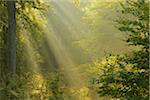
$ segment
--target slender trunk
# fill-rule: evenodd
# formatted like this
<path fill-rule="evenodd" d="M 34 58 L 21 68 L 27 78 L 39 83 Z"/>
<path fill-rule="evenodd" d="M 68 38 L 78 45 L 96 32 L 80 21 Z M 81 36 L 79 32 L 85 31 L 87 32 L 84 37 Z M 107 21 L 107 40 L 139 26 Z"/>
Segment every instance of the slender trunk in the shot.
<path fill-rule="evenodd" d="M 8 68 L 9 68 L 11 73 L 14 74 L 16 73 L 16 24 L 15 11 L 16 13 L 15 4 L 15 0 L 8 0 L 7 2 L 8 16 L 8 30 L 7 45 L 8 53 L 6 54 L 8 54 L 7 58 L 7 62 Z"/>

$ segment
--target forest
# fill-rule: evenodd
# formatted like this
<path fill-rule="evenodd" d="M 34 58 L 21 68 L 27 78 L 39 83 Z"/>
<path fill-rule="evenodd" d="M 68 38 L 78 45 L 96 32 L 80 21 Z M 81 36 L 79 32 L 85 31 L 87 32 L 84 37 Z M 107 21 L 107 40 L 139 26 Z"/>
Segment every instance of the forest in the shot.
<path fill-rule="evenodd" d="M 150 73 L 149 64 L 149 15 L 149 0 L 0 0 L 0 100 L 149 100 L 149 71 Z"/>

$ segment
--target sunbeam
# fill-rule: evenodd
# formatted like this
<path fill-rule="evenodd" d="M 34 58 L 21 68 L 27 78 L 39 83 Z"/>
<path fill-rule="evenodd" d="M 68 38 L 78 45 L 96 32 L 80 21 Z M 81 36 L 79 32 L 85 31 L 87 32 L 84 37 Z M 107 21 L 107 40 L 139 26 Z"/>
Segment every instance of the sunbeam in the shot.
<path fill-rule="evenodd" d="M 148 27 L 149 13 L 149 4 L 148 0 L 1 0 L 0 3 L 0 75 L 0 100 L 124 100 L 128 99 L 143 100 L 148 100 L 149 94 L 148 86 L 149 82 L 148 78 L 149 76 L 149 56 L 148 58 L 149 50 L 149 31 Z"/>
<path fill-rule="evenodd" d="M 65 5 L 61 3 L 61 4 L 57 2 L 52 2 L 55 4 L 53 5 L 55 10 L 53 10 L 55 15 L 56 16 L 52 17 L 54 15 L 48 14 L 49 15 L 47 18 L 48 22 L 47 29 L 45 32 L 46 41 L 48 42 L 49 49 L 50 47 L 52 51 L 53 56 L 54 55 L 57 62 L 57 67 L 63 71 L 67 82 L 69 84 L 68 87 L 76 89 L 80 89 L 83 87 L 87 87 L 85 82 L 80 73 L 76 70 L 77 64 L 72 58 L 72 56 L 73 56 L 69 50 L 72 45 L 71 44 L 73 43 L 69 43 L 68 39 L 69 39 L 71 35 L 73 37 L 80 33 L 79 29 L 80 30 L 82 30 L 83 25 L 80 21 L 80 15 L 75 13 L 70 15 L 71 11 L 77 11 L 73 8 L 75 7 L 71 7 L 70 4 L 65 4 Z M 72 9 L 72 10 L 68 12 L 68 8 Z M 89 99 L 91 98 L 90 96 Z M 79 26 L 80 24 L 80 28 Z"/>

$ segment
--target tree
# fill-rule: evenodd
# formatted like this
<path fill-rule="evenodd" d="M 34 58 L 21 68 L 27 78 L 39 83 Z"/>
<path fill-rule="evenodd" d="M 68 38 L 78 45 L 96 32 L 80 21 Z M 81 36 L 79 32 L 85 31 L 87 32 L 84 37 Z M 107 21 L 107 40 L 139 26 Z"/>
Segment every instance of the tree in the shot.
<path fill-rule="evenodd" d="M 27 74 L 27 72 L 30 73 L 30 70 L 28 70 L 28 66 L 25 60 L 26 59 L 27 60 L 26 56 L 24 56 L 28 53 L 25 51 L 25 47 L 26 43 L 23 40 L 27 34 L 25 34 L 23 30 L 27 31 L 30 38 L 30 40 L 36 40 L 36 44 L 38 39 L 39 41 L 42 33 L 43 33 L 42 28 L 44 28 L 40 25 L 46 25 L 44 24 L 43 23 L 43 15 L 41 13 L 45 14 L 46 13 L 42 13 L 46 10 L 45 2 L 39 2 L 43 0 L 34 0 L 30 1 L 22 0 L 2 0 L 0 3 L 0 14 L 3 16 L 0 16 L 0 67 L 0 82 L 1 80 L 0 86 L 1 90 L 0 91 L 0 98 L 4 100 L 9 100 L 24 99 L 23 97 L 29 98 L 27 96 L 32 94 L 27 91 L 30 89 L 24 89 L 29 85 L 26 83 L 33 81 L 31 82 L 35 81 L 32 79 L 28 80 L 29 78 L 30 77 L 26 78 Z M 37 47 L 34 51 L 34 55 L 37 50 Z M 35 75 L 33 72 L 30 76 Z M 7 66 L 9 67 L 7 69 L 6 65 Z M 33 91 L 36 88 L 34 87 Z M 13 77 L 12 79 L 12 75 L 13 73 Z M 32 42 L 33 44 L 33 41 L 29 41 Z M 11 72 L 11 77 L 10 75 Z"/>
<path fill-rule="evenodd" d="M 8 53 L 7 54 L 7 60 L 8 58 L 7 64 L 10 69 L 10 72 L 13 74 L 17 73 L 16 72 L 16 12 L 15 1 L 13 0 L 11 1 L 7 1 L 8 16 L 8 28 L 7 43 L 8 48 L 7 46 Z"/>
<path fill-rule="evenodd" d="M 6 5 L 4 6 L 7 6 L 8 14 L 8 27 L 7 44 L 7 61 L 6 63 L 11 73 L 15 74 L 16 70 L 16 51 L 17 53 L 16 46 L 16 40 L 17 36 L 16 33 L 16 29 L 27 28 L 29 28 L 26 30 L 30 30 L 31 33 L 33 33 L 40 31 L 38 30 L 42 31 L 41 28 L 41 26 L 38 26 L 42 23 L 37 23 L 37 21 L 36 21 L 31 18 L 29 13 L 24 13 L 24 10 L 28 7 L 32 9 L 31 12 L 34 9 L 36 9 L 41 12 L 44 10 L 45 10 L 46 7 L 44 3 L 41 3 L 41 0 L 26 1 L 20 0 L 8 0 Z M 16 21 L 22 24 L 29 24 L 27 25 L 17 25 L 16 27 Z M 17 18 L 22 20 L 16 20 L 16 17 L 20 16 L 19 17 L 21 18 Z M 1 4 L 5 4 L 4 0 L 3 2 L 2 0 Z M 34 34 L 34 37 L 37 38 L 37 37 L 38 36 Z M 78 2 L 79 2 L 79 0 L 75 0 Z M 40 34 L 43 32 L 38 33 Z M 22 26 L 24 27 L 19 27 Z M 39 39 L 35 39 L 37 40 Z"/>
<path fill-rule="evenodd" d="M 31 35 L 33 39 L 31 40 L 39 41 L 43 32 L 43 26 L 41 25 L 45 25 L 43 22 L 44 18 L 42 14 L 46 14 L 45 13 L 47 7 L 45 3 L 41 2 L 43 0 L 22 1 L 24 0 L 11 0 L 5 1 L 5 0 L 0 2 L 1 8 L 1 15 L 4 15 L 0 17 L 1 19 L 0 23 L 1 25 L 0 30 L 1 34 L 0 38 L 1 44 L 1 53 L 0 55 L 2 55 L 1 58 L 0 62 L 1 64 L 1 68 L 3 67 L 7 70 L 6 66 L 8 66 L 9 70 L 9 72 L 13 73 L 14 73 L 16 69 L 18 73 L 18 69 L 20 69 L 20 66 L 23 66 L 23 65 L 19 65 L 24 62 L 24 52 L 22 55 L 22 50 L 24 50 L 23 46 L 24 48 L 25 42 L 24 44 L 21 37 L 24 35 L 23 30 L 26 30 Z M 42 16 L 42 17 L 40 16 L 41 14 Z M 7 47 L 5 46 L 6 44 L 7 46 Z M 18 66 L 19 66 L 19 67 L 15 67 Z M 16 43 L 17 41 L 17 45 Z M 19 56 L 19 60 L 18 58 Z M 12 63 L 13 61 L 13 65 Z M 2 72 L 4 72 L 3 70 Z M 31 10 L 28 10 L 29 9 Z M 13 72 L 12 71 L 13 69 Z"/>
<path fill-rule="evenodd" d="M 149 84 L 149 20 L 149 6 L 148 1 L 142 2 L 142 3 L 138 1 L 127 1 L 128 5 L 122 4 L 122 8 L 124 8 L 120 11 L 122 12 L 121 17 L 117 20 L 118 24 L 118 28 L 120 31 L 128 33 L 126 41 L 129 45 L 133 45 L 138 47 L 141 50 L 136 50 L 132 52 L 128 55 L 120 55 L 114 56 L 116 55 L 111 55 L 107 57 L 101 61 L 94 63 L 92 67 L 96 67 L 98 70 L 98 72 L 93 80 L 93 83 L 96 89 L 98 94 L 102 96 L 110 96 L 113 98 L 118 98 L 122 100 L 148 100 L 149 98 L 149 88 L 148 90 Z"/>

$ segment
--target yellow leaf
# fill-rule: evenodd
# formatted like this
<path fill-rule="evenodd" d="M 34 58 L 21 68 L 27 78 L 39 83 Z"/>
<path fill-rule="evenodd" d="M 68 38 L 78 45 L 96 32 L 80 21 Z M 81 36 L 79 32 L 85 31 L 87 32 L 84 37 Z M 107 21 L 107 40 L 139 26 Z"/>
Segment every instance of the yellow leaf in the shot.
<path fill-rule="evenodd" d="M 78 7 L 80 6 L 80 0 L 73 0 L 73 2 L 77 8 Z"/>

